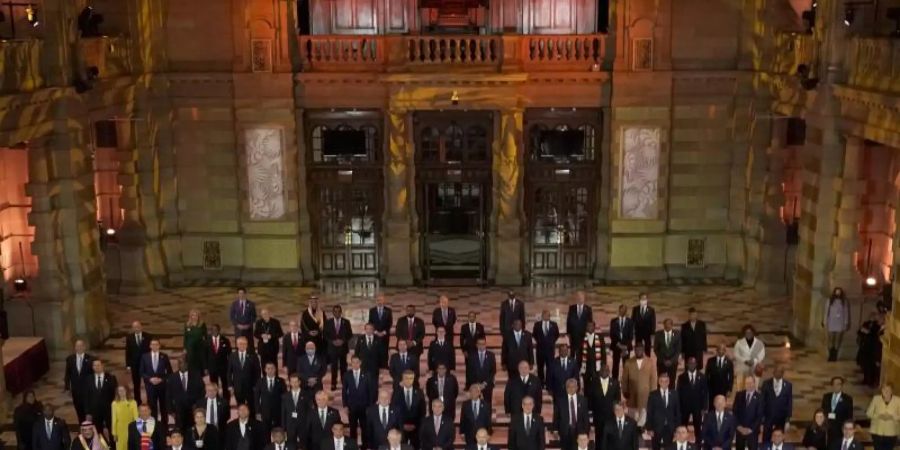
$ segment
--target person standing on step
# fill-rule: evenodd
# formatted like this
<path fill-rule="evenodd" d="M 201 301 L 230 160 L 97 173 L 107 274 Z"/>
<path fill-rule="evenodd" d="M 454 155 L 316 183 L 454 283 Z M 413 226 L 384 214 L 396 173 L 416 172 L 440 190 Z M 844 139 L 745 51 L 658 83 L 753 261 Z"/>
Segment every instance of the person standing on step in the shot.
<path fill-rule="evenodd" d="M 543 309 L 541 319 L 533 324 L 532 335 L 536 343 L 537 374 L 545 388 L 549 386 L 549 374 L 555 352 L 556 344 L 560 336 L 558 324 L 554 321 L 550 320 L 550 311 L 547 309 Z"/>
<path fill-rule="evenodd" d="M 249 350 L 253 352 L 253 325 L 257 318 L 255 303 L 247 298 L 246 288 L 240 287 L 237 290 L 237 298 L 232 303 L 229 314 L 230 320 L 234 328 L 235 338 L 242 336 L 248 339 Z"/>
<path fill-rule="evenodd" d="M 570 305 L 568 309 L 566 321 L 566 332 L 569 338 L 569 343 L 572 348 L 580 351 L 584 337 L 588 330 L 587 328 L 588 322 L 593 321 L 593 311 L 591 306 L 585 304 L 586 297 L 584 291 L 579 290 L 575 294 L 575 304 Z"/>
<path fill-rule="evenodd" d="M 324 357 L 325 353 L 325 349 L 323 333 L 323 329 L 326 318 L 324 309 L 319 307 L 319 300 L 317 296 L 311 295 L 308 299 L 308 306 L 301 315 L 300 325 L 305 344 L 307 342 L 314 342 L 318 356 Z"/>
<path fill-rule="evenodd" d="M 328 362 L 331 368 L 331 391 L 337 390 L 337 382 L 339 374 L 342 378 L 347 370 L 347 356 L 349 352 L 349 342 L 353 335 L 350 322 L 342 316 L 342 307 L 336 304 L 332 309 L 332 319 L 325 323 L 324 330 L 324 337 L 327 344 L 327 350 Z"/>
<path fill-rule="evenodd" d="M 254 328 L 254 336 L 257 340 L 257 353 L 260 359 L 260 362 L 263 367 L 268 363 L 273 363 L 277 365 L 277 359 L 279 347 L 279 342 L 284 333 L 282 329 L 281 323 L 278 319 L 271 317 L 268 308 L 262 308 L 260 311 L 260 317 L 256 322 Z"/>
<path fill-rule="evenodd" d="M 651 350 L 652 338 L 656 330 L 656 316 L 655 309 L 649 305 L 648 295 L 643 292 L 639 294 L 639 304 L 632 309 L 632 320 L 634 324 L 635 332 L 635 346 L 642 345 L 644 348 L 644 353 L 647 357 L 651 356 Z"/>
<path fill-rule="evenodd" d="M 823 319 L 823 326 L 826 330 L 828 334 L 829 353 L 828 357 L 828 361 L 832 362 L 837 360 L 844 333 L 849 330 L 850 324 L 850 306 L 842 288 L 835 287 L 828 301 L 825 311 L 825 315 Z"/>
<path fill-rule="evenodd" d="M 373 325 L 375 335 L 380 338 L 382 344 L 380 349 L 379 358 L 379 368 L 384 369 L 388 368 L 388 356 L 390 344 L 390 330 L 393 323 L 393 317 L 391 308 L 385 305 L 385 297 L 383 293 L 378 293 L 375 298 L 375 306 L 369 309 L 368 322 Z"/>
<path fill-rule="evenodd" d="M 141 321 L 134 321 L 132 324 L 132 332 L 125 336 L 125 358 L 126 370 L 131 376 L 134 399 L 137 403 L 141 403 L 141 394 L 140 389 L 141 385 L 140 364 L 142 355 L 150 351 L 149 343 L 152 339 L 152 335 L 143 331 L 143 327 Z"/>
<path fill-rule="evenodd" d="M 457 318 L 456 310 L 449 306 L 449 298 L 445 295 L 440 295 L 439 300 L 439 305 L 433 310 L 432 317 L 432 323 L 435 328 L 444 327 L 446 331 L 446 337 L 451 345 L 455 345 L 454 340 L 455 334 L 454 329 Z"/>
<path fill-rule="evenodd" d="M 74 343 L 74 353 L 69 355 L 66 359 L 66 364 L 64 378 L 64 390 L 70 391 L 73 403 L 79 423 L 83 422 L 87 413 L 85 402 L 85 396 L 86 380 L 90 380 L 91 370 L 91 364 L 94 357 L 86 352 L 86 346 L 85 341 L 81 339 L 77 339 Z"/>

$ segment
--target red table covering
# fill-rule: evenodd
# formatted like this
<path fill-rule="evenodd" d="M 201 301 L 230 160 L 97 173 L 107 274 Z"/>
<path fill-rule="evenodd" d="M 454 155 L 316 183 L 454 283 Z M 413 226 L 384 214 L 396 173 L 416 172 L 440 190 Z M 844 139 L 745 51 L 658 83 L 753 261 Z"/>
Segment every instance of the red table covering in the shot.
<path fill-rule="evenodd" d="M 19 394 L 28 388 L 49 371 L 49 357 L 46 342 L 42 339 L 35 345 L 29 348 L 18 357 L 13 360 L 5 362 L 4 366 L 4 370 L 6 382 L 6 389 L 13 394 Z"/>

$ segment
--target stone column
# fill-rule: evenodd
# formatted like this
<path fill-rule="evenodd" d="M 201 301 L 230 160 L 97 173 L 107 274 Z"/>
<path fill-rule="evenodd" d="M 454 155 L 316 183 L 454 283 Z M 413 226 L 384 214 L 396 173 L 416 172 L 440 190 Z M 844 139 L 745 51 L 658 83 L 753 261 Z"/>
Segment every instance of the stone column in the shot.
<path fill-rule="evenodd" d="M 865 182 L 861 179 L 864 144 L 863 138 L 850 136 L 846 138 L 842 175 L 840 180 L 839 205 L 836 214 L 836 232 L 833 239 L 834 257 L 834 267 L 830 274 L 830 288 L 841 286 L 849 298 L 859 298 L 862 294 L 862 278 L 856 266 L 856 254 L 861 250 L 858 225 L 861 218 L 861 202 L 865 187 Z"/>
<path fill-rule="evenodd" d="M 418 267 L 417 261 L 418 249 L 418 233 L 415 229 L 415 203 L 414 146 L 411 135 L 411 118 L 406 110 L 391 108 L 387 113 L 385 120 L 387 140 L 384 183 L 385 181 L 386 207 L 384 217 L 383 248 L 384 280 L 387 285 L 411 285 L 416 277 L 413 267 Z"/>
<path fill-rule="evenodd" d="M 119 273 L 119 279 L 115 282 L 111 280 L 109 284 L 110 291 L 125 294 L 139 294 L 151 292 L 154 287 L 148 272 L 145 253 L 147 235 L 141 216 L 140 178 L 152 176 L 152 164 L 149 168 L 144 164 L 139 164 L 140 155 L 137 150 L 136 136 L 137 126 L 131 121 L 117 121 L 119 147 L 116 155 L 119 163 L 119 181 L 121 188 L 120 204 L 124 212 L 124 221 L 117 234 L 117 244 L 118 255 L 111 255 L 107 248 L 107 258 L 113 257 L 115 261 L 107 261 L 107 267 L 110 267 L 110 263 L 115 264 L 117 270 L 109 270 L 106 275 L 111 278 L 110 273 Z M 155 211 L 148 213 L 149 221 L 146 226 L 153 227 L 157 225 Z M 151 151 L 143 159 L 152 159 Z"/>
<path fill-rule="evenodd" d="M 297 109 L 296 115 L 297 157 L 298 162 L 297 177 L 297 195 L 299 202 L 297 215 L 298 225 L 298 252 L 300 260 L 300 267 L 304 281 L 311 282 L 315 280 L 315 272 L 313 268 L 313 263 L 316 257 L 313 253 L 309 195 L 307 153 L 307 144 L 304 115 L 304 109 Z"/>
<path fill-rule="evenodd" d="M 493 220 L 490 270 L 488 278 L 500 285 L 523 285 L 523 249 L 522 234 L 524 161 L 523 160 L 523 108 L 511 108 L 500 111 L 498 132 L 494 140 L 492 152 L 493 170 Z"/>

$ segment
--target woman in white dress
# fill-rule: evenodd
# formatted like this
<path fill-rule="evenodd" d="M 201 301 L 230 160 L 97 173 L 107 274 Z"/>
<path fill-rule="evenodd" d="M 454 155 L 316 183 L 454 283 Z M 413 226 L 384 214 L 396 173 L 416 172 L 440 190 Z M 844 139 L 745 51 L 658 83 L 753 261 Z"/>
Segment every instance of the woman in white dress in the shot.
<path fill-rule="evenodd" d="M 765 345 L 762 340 L 755 337 L 755 329 L 750 324 L 743 326 L 743 337 L 736 342 L 734 349 L 735 370 L 741 377 L 750 375 L 757 376 L 756 369 L 765 358 Z"/>

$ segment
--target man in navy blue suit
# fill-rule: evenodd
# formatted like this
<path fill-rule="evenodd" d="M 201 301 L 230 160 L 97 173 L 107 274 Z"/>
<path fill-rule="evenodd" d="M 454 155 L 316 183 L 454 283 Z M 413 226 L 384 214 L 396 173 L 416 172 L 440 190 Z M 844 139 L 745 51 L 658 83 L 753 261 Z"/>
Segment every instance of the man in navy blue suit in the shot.
<path fill-rule="evenodd" d="M 253 325 L 257 318 L 257 316 L 254 302 L 246 298 L 246 289 L 240 286 L 237 290 L 237 299 L 235 299 L 230 308 L 229 317 L 235 331 L 235 338 L 242 336 L 247 337 L 249 350 L 252 352 L 254 347 L 253 329 Z"/>
<path fill-rule="evenodd" d="M 374 334 L 380 338 L 382 344 L 379 355 L 379 367 L 383 368 L 387 368 L 388 360 L 388 352 L 390 337 L 390 330 L 393 323 L 392 309 L 385 305 L 385 295 L 380 293 L 375 298 L 375 305 L 369 311 L 368 322 L 372 324 L 374 328 Z"/>
<path fill-rule="evenodd" d="M 784 369 L 780 366 L 776 366 L 773 372 L 773 378 L 763 381 L 761 391 L 763 398 L 765 420 L 764 422 L 763 443 L 771 442 L 772 432 L 777 429 L 784 430 L 788 428 L 793 408 L 793 398 L 792 383 L 784 378 Z"/>
<path fill-rule="evenodd" d="M 744 380 L 745 389 L 737 392 L 735 398 L 733 408 L 734 414 L 736 421 L 736 433 L 735 446 L 737 450 L 756 450 L 758 447 L 758 437 L 761 424 L 762 424 L 764 413 L 762 396 L 756 390 L 756 382 L 755 378 L 751 376 L 747 376 Z"/>
<path fill-rule="evenodd" d="M 494 389 L 496 372 L 496 356 L 490 351 L 486 350 L 486 340 L 483 336 L 476 339 L 476 349 L 470 356 L 466 362 L 466 389 L 468 389 L 474 384 L 478 384 L 482 390 L 482 397 L 489 403 L 491 403 L 493 390 Z"/>
<path fill-rule="evenodd" d="M 464 401 L 461 408 L 460 432 L 464 437 L 467 446 L 477 443 L 477 432 L 482 429 L 491 430 L 491 409 L 490 404 L 485 402 L 482 396 L 482 392 L 480 386 L 476 384 L 471 384 L 469 391 L 469 400 Z"/>
<path fill-rule="evenodd" d="M 703 450 L 731 450 L 732 443 L 736 430 L 735 419 L 731 412 L 725 411 L 726 399 L 723 395 L 717 395 L 714 399 L 714 409 L 707 413 L 703 423 L 702 438 Z"/>
<path fill-rule="evenodd" d="M 387 437 L 390 430 L 395 429 L 400 429 L 401 425 L 399 415 L 391 403 L 391 395 L 387 390 L 379 389 L 377 396 L 377 403 L 371 406 L 367 410 L 365 420 L 365 431 L 363 437 L 363 448 L 370 450 L 379 448 L 379 447 L 388 443 Z"/>
<path fill-rule="evenodd" d="M 564 343 L 559 345 L 559 356 L 550 363 L 548 376 L 547 389 L 554 399 L 561 396 L 565 395 L 565 385 L 566 381 L 573 378 L 580 381 L 578 361 L 569 354 L 569 346 Z"/>
<path fill-rule="evenodd" d="M 771 438 L 771 442 L 765 445 L 765 450 L 794 450 L 794 444 L 784 443 L 784 431 L 780 429 L 776 429 L 772 431 Z"/>
<path fill-rule="evenodd" d="M 357 429 L 365 430 L 365 416 L 367 408 L 375 401 L 375 389 L 377 385 L 377 380 L 372 380 L 368 374 L 361 369 L 361 361 L 359 355 L 354 354 L 351 358 L 350 365 L 351 367 L 342 379 L 342 400 L 343 404 L 348 410 L 348 416 L 350 432 L 350 437 L 355 440 L 357 437 Z"/>
<path fill-rule="evenodd" d="M 408 342 L 402 339 L 398 339 L 397 344 L 398 353 L 391 355 L 388 367 L 389 373 L 395 387 L 399 385 L 402 380 L 403 373 L 406 371 L 412 371 L 414 375 L 414 383 L 418 386 L 419 368 L 419 355 L 408 352 Z"/>
<path fill-rule="evenodd" d="M 166 380 L 168 376 L 172 371 L 168 356 L 164 353 L 160 353 L 160 343 L 158 339 L 153 339 L 150 343 L 150 352 L 144 354 L 141 359 L 140 372 L 146 389 L 147 399 L 152 415 L 164 421 L 168 421 L 166 395 Z"/>
<path fill-rule="evenodd" d="M 556 343 L 560 335 L 558 324 L 554 321 L 550 320 L 550 310 L 544 309 L 541 316 L 541 320 L 534 323 L 532 331 L 532 335 L 536 343 L 535 349 L 536 351 L 537 371 L 538 377 L 546 388 L 550 385 L 547 376 L 554 357 Z"/>

